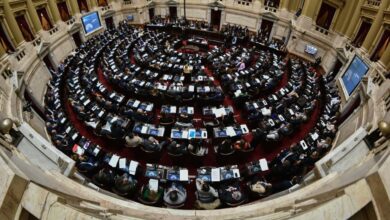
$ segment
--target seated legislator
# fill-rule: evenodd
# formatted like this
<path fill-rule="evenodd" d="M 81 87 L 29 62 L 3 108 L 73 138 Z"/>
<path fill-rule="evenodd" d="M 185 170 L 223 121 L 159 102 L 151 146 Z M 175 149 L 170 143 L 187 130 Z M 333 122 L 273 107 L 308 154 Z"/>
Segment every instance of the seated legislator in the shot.
<path fill-rule="evenodd" d="M 187 197 L 187 193 L 185 188 L 178 182 L 171 182 L 169 186 L 165 189 L 164 194 L 163 200 L 165 205 L 171 208 L 179 208 L 183 206 L 185 202 Z"/>
<path fill-rule="evenodd" d="M 199 156 L 199 157 L 207 155 L 208 151 L 208 147 L 203 145 L 203 141 L 195 139 L 191 139 L 189 144 L 188 145 L 188 149 L 189 153 L 195 156 Z"/>
<path fill-rule="evenodd" d="M 140 145 L 143 141 L 143 139 L 137 135 L 133 133 L 130 133 L 129 135 L 125 137 L 126 144 L 125 146 L 130 148 L 134 148 Z"/>
<path fill-rule="evenodd" d="M 236 150 L 244 151 L 248 151 L 253 150 L 253 149 L 250 144 L 250 143 L 245 140 L 245 139 L 242 138 L 238 140 L 233 144 L 233 148 Z"/>
<path fill-rule="evenodd" d="M 115 177 L 115 183 L 113 189 L 114 192 L 119 195 L 124 196 L 129 196 L 133 194 L 135 190 L 137 182 L 137 179 L 136 181 L 132 175 L 131 177 L 128 173 L 124 173 L 123 175 Z"/>
<path fill-rule="evenodd" d="M 180 143 L 174 140 L 169 143 L 167 147 L 168 153 L 169 155 L 176 156 L 181 156 L 187 153 L 187 148 L 186 144 L 182 142 Z"/>
<path fill-rule="evenodd" d="M 240 184 L 238 181 L 234 181 L 233 183 L 225 183 L 221 184 L 221 187 L 219 191 L 220 200 L 227 205 L 232 207 L 237 206 L 244 203 L 247 199 L 247 196 L 243 193 L 241 189 Z"/>
<path fill-rule="evenodd" d="M 164 191 L 162 187 L 161 186 L 157 186 L 157 188 L 151 185 L 151 181 L 153 181 L 154 180 L 150 180 L 148 184 L 142 186 L 140 190 L 140 194 L 139 199 L 142 203 L 146 204 L 151 205 L 158 203 L 162 197 Z"/>
<path fill-rule="evenodd" d="M 94 184 L 95 184 L 100 187 L 112 187 L 112 186 L 114 183 L 114 174 L 112 170 L 107 168 L 102 168 L 98 173 L 94 175 L 92 179 Z"/>
<path fill-rule="evenodd" d="M 257 176 L 255 176 L 252 180 L 247 183 L 247 185 L 251 192 L 256 195 L 261 197 L 266 196 L 272 191 L 272 184 L 269 183 L 262 179 Z"/>
<path fill-rule="evenodd" d="M 160 125 L 165 126 L 170 126 L 174 124 L 175 122 L 175 121 L 173 117 L 169 116 L 163 112 L 160 115 L 161 117 L 159 121 Z"/>
<path fill-rule="evenodd" d="M 229 155 L 234 153 L 234 149 L 233 147 L 230 139 L 224 139 L 217 147 L 216 149 L 218 154 L 225 155 Z"/>
<path fill-rule="evenodd" d="M 164 141 L 160 143 L 158 140 L 151 136 L 147 139 L 144 139 L 143 143 L 141 145 L 141 149 L 145 151 L 146 152 L 150 153 L 157 152 L 161 151 L 162 148 L 165 143 Z"/>
<path fill-rule="evenodd" d="M 204 209 L 209 210 L 213 209 L 218 208 L 221 204 L 218 193 L 215 189 L 206 182 L 198 178 L 197 180 L 196 178 L 196 189 L 197 189 L 196 193 L 196 197 L 197 199 L 195 205 L 198 209 Z"/>

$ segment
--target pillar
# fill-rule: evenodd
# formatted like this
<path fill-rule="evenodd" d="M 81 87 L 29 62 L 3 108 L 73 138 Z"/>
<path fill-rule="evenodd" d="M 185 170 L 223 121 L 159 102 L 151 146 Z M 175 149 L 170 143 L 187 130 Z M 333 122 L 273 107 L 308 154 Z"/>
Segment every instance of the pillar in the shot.
<path fill-rule="evenodd" d="M 387 46 L 386 50 L 385 51 L 380 59 L 380 62 L 385 66 L 388 71 L 390 67 L 390 46 Z"/>
<path fill-rule="evenodd" d="M 8 33 L 11 39 L 12 37 L 17 46 L 23 42 L 24 42 L 24 39 L 21 31 L 20 30 L 15 18 L 15 17 L 10 6 L 8 2 L 8 0 L 4 0 L 4 13 L 6 21 L 10 29 L 11 33 Z"/>
<path fill-rule="evenodd" d="M 56 1 L 57 0 L 48 0 L 48 5 L 50 10 L 53 17 L 54 23 L 56 23 L 61 20 L 61 19 L 58 8 Z"/>
<path fill-rule="evenodd" d="M 314 20 L 316 15 L 317 10 L 320 6 L 322 3 L 322 1 L 314 0 L 306 0 L 303 7 L 302 11 L 302 15 L 304 15 Z"/>
<path fill-rule="evenodd" d="M 365 0 L 359 0 L 356 5 L 357 6 L 352 6 L 354 7 L 354 11 L 351 18 L 349 19 L 345 19 L 346 21 L 346 25 L 348 26 L 345 33 L 346 37 L 351 38 L 358 23 L 360 18 L 360 14 L 361 8 Z"/>
<path fill-rule="evenodd" d="M 356 2 L 354 1 L 346 1 L 344 6 L 341 10 L 337 19 L 337 22 L 334 27 L 335 28 L 333 29 L 342 34 L 345 34 L 347 28 L 350 24 L 350 19 L 352 16 L 356 8 Z"/>
<path fill-rule="evenodd" d="M 32 1 L 33 0 L 27 0 L 26 3 L 27 3 L 27 7 L 28 13 L 30 17 L 34 27 L 35 31 L 36 32 L 40 31 L 42 28 L 39 18 L 38 13 L 37 15 L 36 9 L 33 4 Z"/>
<path fill-rule="evenodd" d="M 279 8 L 284 9 L 288 10 L 289 6 L 289 0 L 281 0 L 280 5 L 281 3 L 281 7 Z"/>
<path fill-rule="evenodd" d="M 377 13 L 374 21 L 362 45 L 363 48 L 369 53 L 373 45 L 375 45 L 375 43 L 374 41 L 378 34 L 382 26 L 384 11 L 386 10 L 390 0 L 382 0 Z"/>
<path fill-rule="evenodd" d="M 78 13 L 80 13 L 80 10 L 78 5 L 77 0 L 69 0 L 68 2 L 71 8 L 72 13 L 71 13 L 73 16 Z"/>
<path fill-rule="evenodd" d="M 2 57 L 6 52 L 2 45 L 0 43 L 0 57 Z"/>
<path fill-rule="evenodd" d="M 90 5 L 89 6 L 90 10 L 92 11 L 93 8 L 99 6 L 97 4 L 97 0 L 89 0 Z"/>

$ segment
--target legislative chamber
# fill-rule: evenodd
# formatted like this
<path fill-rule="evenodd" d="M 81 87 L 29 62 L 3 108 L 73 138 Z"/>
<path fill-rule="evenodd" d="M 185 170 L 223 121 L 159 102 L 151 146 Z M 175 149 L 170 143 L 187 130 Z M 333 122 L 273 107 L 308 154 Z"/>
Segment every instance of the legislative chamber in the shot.
<path fill-rule="evenodd" d="M 1 180 L 0 219 L 334 219 L 390 219 L 390 183 L 387 173 L 390 166 L 390 45 L 389 17 L 390 0 L 305 0 L 73 0 L 23 1 L 0 0 L 0 144 Z"/>

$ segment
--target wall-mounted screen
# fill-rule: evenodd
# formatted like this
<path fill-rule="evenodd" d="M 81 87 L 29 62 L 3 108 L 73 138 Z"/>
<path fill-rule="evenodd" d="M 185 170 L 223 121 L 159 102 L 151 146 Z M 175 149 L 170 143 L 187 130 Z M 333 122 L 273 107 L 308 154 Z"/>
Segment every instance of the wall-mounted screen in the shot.
<path fill-rule="evenodd" d="M 83 16 L 81 19 L 82 23 L 84 28 L 85 34 L 89 34 L 97 30 L 102 27 L 99 15 L 97 11 L 95 11 Z"/>
<path fill-rule="evenodd" d="M 342 81 L 349 96 L 350 95 L 351 95 L 360 82 L 362 78 L 366 75 L 369 69 L 368 65 L 359 57 L 355 56 L 349 66 L 345 72 L 342 77 Z"/>
<path fill-rule="evenodd" d="M 305 52 L 312 55 L 316 55 L 318 50 L 317 48 L 312 45 L 306 45 L 305 50 Z"/>
<path fill-rule="evenodd" d="M 127 17 L 127 21 L 133 21 L 134 20 L 134 16 L 132 15 L 128 15 Z"/>

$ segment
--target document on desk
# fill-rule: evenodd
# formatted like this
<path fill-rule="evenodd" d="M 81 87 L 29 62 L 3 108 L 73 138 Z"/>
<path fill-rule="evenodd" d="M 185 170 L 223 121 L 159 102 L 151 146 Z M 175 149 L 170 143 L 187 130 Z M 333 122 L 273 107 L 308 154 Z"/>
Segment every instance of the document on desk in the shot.
<path fill-rule="evenodd" d="M 190 138 L 188 136 L 188 130 L 184 130 L 183 129 L 181 138 L 186 139 Z"/>
<path fill-rule="evenodd" d="M 139 162 L 131 160 L 130 162 L 129 169 L 129 174 L 134 175 L 136 174 L 136 171 L 139 164 Z"/>
<path fill-rule="evenodd" d="M 126 161 L 127 163 L 126 158 L 120 158 L 119 161 L 119 168 L 121 169 L 125 169 L 126 167 Z"/>
<path fill-rule="evenodd" d="M 152 111 L 153 107 L 153 104 L 148 104 L 146 108 L 146 111 Z"/>
<path fill-rule="evenodd" d="M 142 126 L 141 133 L 143 134 L 147 134 L 148 128 L 147 126 Z"/>
<path fill-rule="evenodd" d="M 188 90 L 190 92 L 194 92 L 195 89 L 193 85 L 189 85 Z"/>
<path fill-rule="evenodd" d="M 303 140 L 299 142 L 301 143 L 300 144 L 303 150 L 309 149 L 308 148 L 308 147 L 305 141 Z"/>
<path fill-rule="evenodd" d="M 259 108 L 258 104 L 255 102 L 253 102 L 253 106 L 257 109 Z"/>
<path fill-rule="evenodd" d="M 180 181 L 188 181 L 189 177 L 188 174 L 188 170 L 186 169 L 181 169 L 179 172 L 180 177 Z"/>
<path fill-rule="evenodd" d="M 97 146 L 93 151 L 93 155 L 96 156 L 99 154 L 100 150 L 99 146 L 98 148 Z"/>
<path fill-rule="evenodd" d="M 319 136 L 318 133 L 313 133 L 312 135 L 311 133 L 311 137 L 315 142 L 317 140 Z"/>
<path fill-rule="evenodd" d="M 136 108 L 139 106 L 140 102 L 141 101 L 137 100 L 133 103 L 133 107 Z"/>
<path fill-rule="evenodd" d="M 227 127 L 226 128 L 226 134 L 231 137 L 237 136 L 236 135 L 236 133 L 233 127 L 231 126 Z"/>
<path fill-rule="evenodd" d="M 72 136 L 72 140 L 76 140 L 78 136 L 78 133 L 76 133 Z"/>
<path fill-rule="evenodd" d="M 232 168 L 234 178 L 240 178 L 240 174 L 239 169 L 235 169 L 237 168 L 233 169 Z"/>
<path fill-rule="evenodd" d="M 120 159 L 118 155 L 114 154 L 111 158 L 109 162 L 109 165 L 114 168 L 117 166 L 119 159 Z"/>
<path fill-rule="evenodd" d="M 150 179 L 149 182 L 149 189 L 152 191 L 158 192 L 156 191 L 158 191 L 158 187 L 159 181 L 156 179 Z"/>
<path fill-rule="evenodd" d="M 187 110 L 188 114 L 194 114 L 194 107 L 188 107 Z"/>
<path fill-rule="evenodd" d="M 220 168 L 212 168 L 211 171 L 211 181 L 214 182 L 219 182 L 221 179 Z"/>
<path fill-rule="evenodd" d="M 268 163 L 266 159 L 264 158 L 262 159 L 260 159 L 259 162 L 260 167 L 262 171 L 266 171 L 270 168 L 268 168 Z"/>
<path fill-rule="evenodd" d="M 249 130 L 246 124 L 241 124 L 240 127 L 243 133 L 244 134 L 250 133 L 249 132 Z"/>
<path fill-rule="evenodd" d="M 177 109 L 176 106 L 170 106 L 170 111 L 168 112 L 172 113 L 176 113 Z"/>

